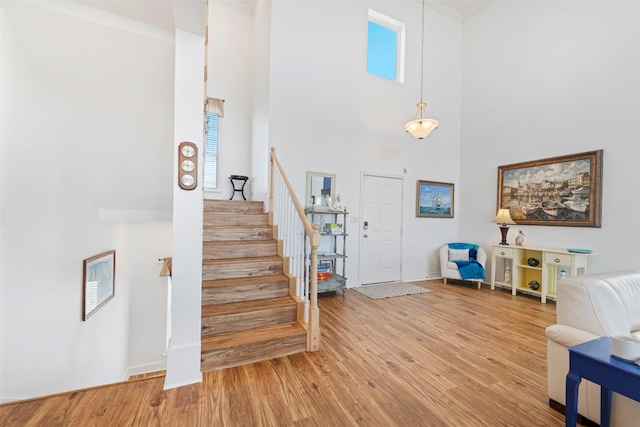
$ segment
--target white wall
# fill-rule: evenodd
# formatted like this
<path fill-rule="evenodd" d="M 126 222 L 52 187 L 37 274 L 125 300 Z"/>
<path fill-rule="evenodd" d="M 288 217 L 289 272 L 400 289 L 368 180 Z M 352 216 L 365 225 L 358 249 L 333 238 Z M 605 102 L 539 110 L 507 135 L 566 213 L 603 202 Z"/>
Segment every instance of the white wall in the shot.
<path fill-rule="evenodd" d="M 268 202 L 269 162 L 264 160 L 269 158 L 269 153 L 270 81 L 271 39 L 271 8 L 272 2 L 268 0 L 258 0 L 254 12 L 254 30 L 253 34 L 254 46 L 254 55 L 252 65 L 253 71 L 252 80 L 253 86 L 251 127 L 252 131 L 251 148 L 251 169 L 252 175 L 251 200 L 264 200 L 266 207 Z"/>
<path fill-rule="evenodd" d="M 8 75 L 9 66 L 4 64 L 5 57 L 7 54 L 7 49 L 4 45 L 9 41 L 4 29 L 9 24 L 2 8 L 0 8 L 0 117 L 3 117 L 5 89 L 5 82 Z M 3 230 L 2 223 L 4 210 L 1 196 L 0 198 L 0 260 L 2 259 L 2 250 Z M 2 390 L 3 379 L 2 366 L 2 359 L 3 349 L 1 335 L 0 336 L 0 402 L 2 402 L 3 391 Z M 0 147 L 2 147 L 2 142 L 5 135 L 3 121 L 0 119 Z M 0 261 L 0 298 L 2 298 L 2 262 Z M 0 331 L 2 330 L 4 321 L 2 315 L 2 304 L 0 304 Z M 2 188 L 2 177 L 0 173 L 0 192 Z M 0 148 L 0 165 L 2 161 L 2 151 Z"/>
<path fill-rule="evenodd" d="M 129 349 L 128 360 L 129 374 L 143 373 L 165 369 L 167 306 L 168 288 L 167 278 L 158 276 L 163 263 L 159 260 L 172 255 L 172 221 L 154 221 L 152 222 L 133 222 L 130 227 L 131 245 L 131 284 Z"/>
<path fill-rule="evenodd" d="M 563 248 L 575 247 L 594 249 L 589 261 L 589 271 L 596 272 L 625 268 L 640 268 L 636 247 L 640 234 L 637 218 L 640 202 L 637 190 L 640 178 L 636 173 L 640 147 L 640 3 L 611 1 L 555 2 L 525 1 L 521 2 L 493 2 L 464 24 L 463 49 L 463 100 L 460 197 L 460 237 L 487 245 L 500 242 L 498 226 L 490 223 L 496 212 L 497 166 L 604 148 L 602 228 L 531 226 L 512 226 L 508 237 L 512 245 L 519 229 L 526 233 L 525 244 Z"/>
<path fill-rule="evenodd" d="M 207 192 L 206 198 L 229 199 L 232 188 L 228 176 L 233 174 L 251 176 L 251 130 L 250 122 L 252 111 L 251 99 L 252 95 L 253 53 L 253 16 L 247 12 L 230 7 L 228 2 L 211 2 L 209 8 L 208 66 L 207 96 L 225 100 L 225 115 L 219 122 L 220 139 L 219 152 L 218 191 Z M 249 195 L 254 180 L 250 178 L 245 187 L 245 195 Z"/>
<path fill-rule="evenodd" d="M 164 336 L 155 333 L 165 329 L 162 314 L 148 308 L 164 302 L 160 291 L 135 308 L 148 313 L 148 324 L 130 325 L 132 301 L 138 301 L 148 284 L 158 279 L 158 258 L 167 256 L 170 228 L 165 221 L 141 225 L 129 224 L 127 216 L 164 218 L 171 207 L 172 158 L 173 54 L 173 35 L 114 18 L 111 14 L 93 13 L 91 21 L 81 18 L 85 9 L 79 6 L 70 14 L 21 2 L 2 2 L 1 89 L 2 93 L 0 189 L 1 222 L 0 333 L 2 356 L 0 363 L 0 399 L 25 398 L 122 380 L 128 371 L 130 356 L 139 364 L 163 363 Z M 116 296 L 84 323 L 81 318 L 82 260 L 109 249 L 116 249 Z M 130 344 L 131 337 L 148 336 L 142 349 Z M 106 216 L 116 221 L 99 221 Z"/>
<path fill-rule="evenodd" d="M 461 77 L 460 59 L 461 25 L 430 10 L 425 11 L 425 98 L 429 115 L 440 120 L 440 128 L 424 140 L 416 140 L 404 131 L 404 124 L 414 117 L 420 97 L 421 6 L 415 2 L 385 2 L 317 1 L 299 2 L 280 1 L 272 3 L 270 67 L 271 71 L 269 145 L 276 147 L 279 159 L 296 189 L 299 198 L 304 200 L 306 170 L 336 173 L 337 191 L 351 214 L 350 233 L 347 252 L 351 255 L 347 264 L 348 286 L 355 286 L 360 281 L 358 268 L 360 229 L 360 180 L 362 172 L 378 173 L 404 177 L 402 277 L 406 279 L 422 279 L 440 270 L 433 256 L 440 245 L 457 237 L 457 219 L 428 219 L 415 217 L 415 187 L 418 179 L 457 183 L 459 170 L 460 81 Z M 407 24 L 406 83 L 402 84 L 365 73 L 368 7 Z"/>

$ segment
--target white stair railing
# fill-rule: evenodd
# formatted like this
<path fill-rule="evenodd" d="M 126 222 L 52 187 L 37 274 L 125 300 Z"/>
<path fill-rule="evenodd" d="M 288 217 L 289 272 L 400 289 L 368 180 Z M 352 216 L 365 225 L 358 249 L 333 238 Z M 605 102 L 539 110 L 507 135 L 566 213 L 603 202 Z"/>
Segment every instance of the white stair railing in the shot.
<path fill-rule="evenodd" d="M 271 224 L 277 227 L 278 240 L 282 242 L 282 255 L 287 261 L 288 271 L 285 272 L 295 284 L 291 292 L 302 305 L 302 321 L 308 324 L 308 330 L 307 351 L 319 351 L 320 341 L 319 312 L 317 304 L 317 254 L 320 241 L 320 235 L 316 225 L 312 226 L 296 196 L 275 154 L 275 148 L 271 148 L 270 165 L 269 213 Z M 305 254 L 305 232 L 309 237 L 310 254 Z M 309 281 L 305 280 L 305 274 L 309 274 Z M 306 255 L 310 256 L 308 264 Z"/>

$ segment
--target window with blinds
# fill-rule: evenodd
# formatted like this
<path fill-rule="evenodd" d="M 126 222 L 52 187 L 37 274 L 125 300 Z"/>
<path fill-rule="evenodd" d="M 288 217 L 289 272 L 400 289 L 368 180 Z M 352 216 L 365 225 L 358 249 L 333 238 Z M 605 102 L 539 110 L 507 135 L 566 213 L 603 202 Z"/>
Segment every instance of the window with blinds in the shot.
<path fill-rule="evenodd" d="M 218 186 L 218 177 L 217 168 L 218 164 L 219 122 L 219 114 L 206 112 L 206 135 L 204 155 L 204 190 L 215 190 Z"/>

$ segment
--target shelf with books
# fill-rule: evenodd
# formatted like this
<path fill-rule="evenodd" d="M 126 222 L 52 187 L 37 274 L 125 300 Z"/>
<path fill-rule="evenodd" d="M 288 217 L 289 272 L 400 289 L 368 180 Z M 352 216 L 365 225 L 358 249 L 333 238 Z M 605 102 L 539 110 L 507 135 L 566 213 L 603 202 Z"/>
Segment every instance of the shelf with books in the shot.
<path fill-rule="evenodd" d="M 313 224 L 317 224 L 320 232 L 321 239 L 320 246 L 318 250 L 318 293 L 341 291 L 344 296 L 346 289 L 346 284 L 345 269 L 347 256 L 346 253 L 346 247 L 347 231 L 346 233 L 347 212 L 333 209 L 318 209 L 319 206 L 306 207 L 305 212 L 309 220 Z M 305 258 L 309 263 L 310 255 L 309 238 L 305 235 Z"/>

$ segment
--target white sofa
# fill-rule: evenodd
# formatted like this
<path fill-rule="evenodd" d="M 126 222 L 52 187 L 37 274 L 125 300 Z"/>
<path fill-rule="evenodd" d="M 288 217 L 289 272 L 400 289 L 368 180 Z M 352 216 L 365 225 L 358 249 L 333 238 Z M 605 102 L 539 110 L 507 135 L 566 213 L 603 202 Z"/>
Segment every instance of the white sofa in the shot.
<path fill-rule="evenodd" d="M 601 336 L 622 335 L 640 338 L 640 271 L 617 271 L 615 272 L 569 277 L 558 282 L 556 307 L 557 323 L 546 328 L 547 345 L 548 393 L 551 406 L 555 402 L 565 405 L 565 382 L 569 364 L 568 348 Z M 640 426 L 640 403 L 614 393 L 612 398 L 611 427 Z M 600 387 L 586 380 L 582 380 L 579 389 L 578 414 L 590 420 L 600 424 Z"/>
<path fill-rule="evenodd" d="M 445 285 L 447 282 L 447 278 L 459 280 L 463 280 L 459 271 L 457 264 L 449 259 L 449 245 L 444 245 L 439 249 L 439 254 L 441 270 L 441 274 Z M 476 257 L 476 261 L 484 268 L 485 268 L 487 257 L 486 251 L 482 247 L 478 247 Z M 467 279 L 470 281 L 476 281 L 477 283 L 478 289 L 480 289 L 482 283 L 482 279 Z"/>

